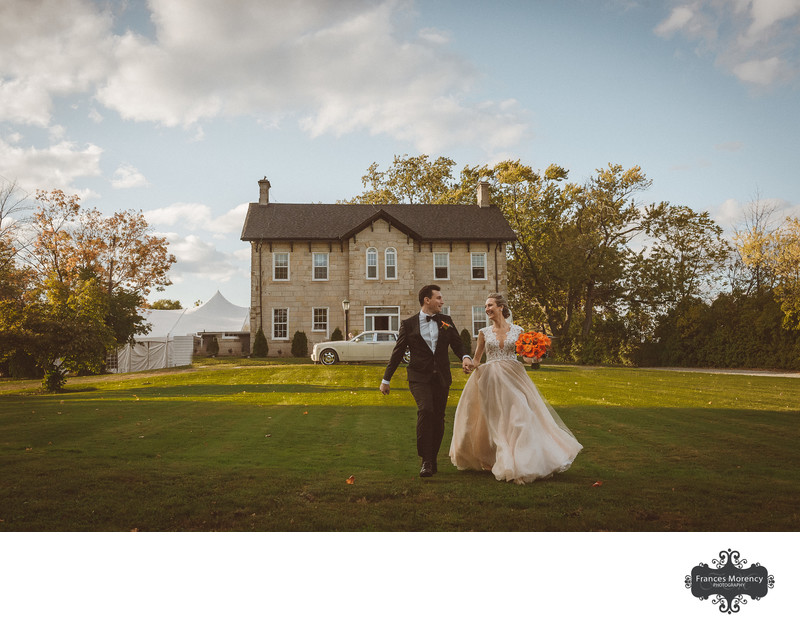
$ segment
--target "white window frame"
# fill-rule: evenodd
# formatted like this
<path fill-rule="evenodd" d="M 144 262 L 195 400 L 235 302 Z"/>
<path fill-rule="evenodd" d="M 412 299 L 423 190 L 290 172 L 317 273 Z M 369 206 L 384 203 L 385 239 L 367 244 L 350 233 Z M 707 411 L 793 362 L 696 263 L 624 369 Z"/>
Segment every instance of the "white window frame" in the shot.
<path fill-rule="evenodd" d="M 311 329 L 312 333 L 324 333 L 327 338 L 329 327 L 329 307 L 312 307 L 312 311 L 311 318 L 312 322 Z M 316 315 L 318 311 L 324 312 L 325 321 L 324 322 L 324 329 L 317 328 L 317 319 Z"/>
<path fill-rule="evenodd" d="M 290 252 L 273 252 L 273 277 L 273 281 L 282 282 L 288 282 L 290 279 Z M 277 256 L 283 256 L 286 255 L 286 264 L 285 266 L 287 278 L 277 278 L 275 273 L 277 268 L 279 268 L 276 263 Z M 285 268 L 282 264 L 280 268 Z"/>
<path fill-rule="evenodd" d="M 398 261 L 398 257 L 396 248 L 392 247 L 387 247 L 384 253 L 384 263 L 385 279 L 390 280 L 396 280 L 398 276 L 398 267 L 397 263 Z M 392 276 L 389 273 L 390 266 L 389 259 L 390 256 L 393 256 L 394 260 L 394 264 L 392 266 L 394 272 Z"/>
<path fill-rule="evenodd" d="M 272 308 L 272 340 L 289 340 L 289 307 L 281 307 L 279 308 Z M 276 315 L 278 311 L 285 311 L 286 320 L 285 321 L 286 333 L 286 337 L 280 337 L 276 336 L 276 325 L 283 323 L 284 322 L 276 322 Z"/>
<path fill-rule="evenodd" d="M 364 320 L 364 331 L 375 331 L 374 322 L 375 316 L 387 316 L 391 319 L 389 326 L 390 330 L 398 331 L 400 324 L 400 314 L 401 310 L 399 306 L 365 306 L 363 314 Z"/>
<path fill-rule="evenodd" d="M 470 274 L 472 280 L 481 281 L 485 281 L 488 279 L 487 266 L 487 256 L 486 252 L 480 253 L 470 252 Z M 483 272 L 483 277 L 475 277 L 475 271 L 480 268 Z M 483 265 L 475 265 L 475 257 L 479 257 L 483 260 Z"/>
<path fill-rule="evenodd" d="M 472 306 L 472 327 L 473 337 L 477 338 L 480 330 L 488 325 L 487 322 L 487 317 L 485 311 L 485 305 Z M 481 324 L 478 326 L 475 324 Z"/>
<path fill-rule="evenodd" d="M 379 280 L 378 259 L 378 249 L 374 247 L 369 247 L 366 251 L 365 258 L 366 268 L 365 272 L 367 280 Z M 370 258 L 374 256 L 374 265 L 370 265 Z M 372 270 L 374 273 L 370 274 Z"/>
<path fill-rule="evenodd" d="M 312 255 L 312 281 L 329 281 L 329 267 L 330 261 L 328 252 L 312 252 L 311 257 Z M 325 269 L 325 278 L 317 278 L 317 269 Z M 316 262 L 318 256 L 324 257 L 325 262 L 325 266 L 317 265 Z"/>
<path fill-rule="evenodd" d="M 450 278 L 450 256 L 449 252 L 433 252 L 433 277 L 434 281 L 449 280 Z M 437 256 L 445 256 L 446 258 L 446 277 L 437 276 L 436 272 L 437 268 L 441 268 L 443 265 L 437 265 L 436 262 Z"/>

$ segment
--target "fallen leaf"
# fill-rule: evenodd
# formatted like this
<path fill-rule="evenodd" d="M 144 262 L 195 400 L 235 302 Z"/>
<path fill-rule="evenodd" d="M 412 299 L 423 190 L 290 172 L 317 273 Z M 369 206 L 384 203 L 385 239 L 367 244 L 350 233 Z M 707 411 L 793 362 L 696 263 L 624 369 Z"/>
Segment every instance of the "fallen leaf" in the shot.
<path fill-rule="evenodd" d="M 592 484 L 592 487 L 597 487 L 601 486 L 603 482 L 599 480 Z"/>
<path fill-rule="evenodd" d="M 346 483 L 351 485 L 355 483 L 355 478 L 352 474 L 350 477 L 346 479 Z"/>

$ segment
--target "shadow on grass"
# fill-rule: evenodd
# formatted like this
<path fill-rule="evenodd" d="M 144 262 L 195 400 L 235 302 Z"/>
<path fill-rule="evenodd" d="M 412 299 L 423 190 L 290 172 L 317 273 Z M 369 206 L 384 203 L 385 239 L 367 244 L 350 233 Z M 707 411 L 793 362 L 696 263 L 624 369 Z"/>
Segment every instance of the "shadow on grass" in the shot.
<path fill-rule="evenodd" d="M 490 472 L 455 470 L 447 456 L 455 406 L 447 407 L 447 430 L 439 458 L 439 474 L 428 480 L 418 478 L 414 407 L 318 406 L 306 414 L 302 405 L 243 405 L 232 410 L 229 400 L 166 400 L 147 403 L 47 399 L 22 407 L 28 414 L 0 413 L 0 467 L 9 473 L 0 477 L 0 531 L 148 530 L 313 531 L 459 531 L 590 531 L 795 531 L 800 528 L 800 470 L 797 465 L 797 413 L 732 409 L 587 406 L 561 406 L 557 410 L 584 447 L 569 471 L 525 486 L 496 481 Z M 298 386 L 263 385 L 263 393 L 286 387 L 298 393 Z M 231 385 L 218 390 L 231 395 L 243 387 Z M 310 385 L 310 391 L 343 390 Z"/>

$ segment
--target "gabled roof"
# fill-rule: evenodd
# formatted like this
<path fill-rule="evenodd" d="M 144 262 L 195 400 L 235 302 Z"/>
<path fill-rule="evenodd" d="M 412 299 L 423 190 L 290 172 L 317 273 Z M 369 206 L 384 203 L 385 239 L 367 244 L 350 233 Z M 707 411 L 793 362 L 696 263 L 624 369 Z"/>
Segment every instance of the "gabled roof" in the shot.
<path fill-rule="evenodd" d="M 241 236 L 244 241 L 263 240 L 279 241 L 284 240 L 346 240 L 378 220 L 383 219 L 417 241 L 513 241 L 517 238 L 498 206 L 482 207 L 474 205 L 406 204 L 373 205 L 369 204 L 292 204 L 274 203 L 266 204 L 250 203 Z"/>

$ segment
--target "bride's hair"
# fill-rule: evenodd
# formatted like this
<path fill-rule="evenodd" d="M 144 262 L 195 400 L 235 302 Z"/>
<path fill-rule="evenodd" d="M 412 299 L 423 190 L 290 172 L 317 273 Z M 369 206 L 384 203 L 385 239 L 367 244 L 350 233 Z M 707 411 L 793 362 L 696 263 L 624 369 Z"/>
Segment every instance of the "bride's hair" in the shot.
<path fill-rule="evenodd" d="M 487 296 L 487 299 L 493 299 L 496 305 L 502 308 L 502 314 L 504 318 L 510 317 L 510 309 L 507 301 L 502 294 L 496 293 L 492 293 Z"/>

